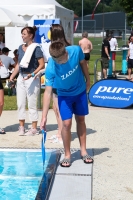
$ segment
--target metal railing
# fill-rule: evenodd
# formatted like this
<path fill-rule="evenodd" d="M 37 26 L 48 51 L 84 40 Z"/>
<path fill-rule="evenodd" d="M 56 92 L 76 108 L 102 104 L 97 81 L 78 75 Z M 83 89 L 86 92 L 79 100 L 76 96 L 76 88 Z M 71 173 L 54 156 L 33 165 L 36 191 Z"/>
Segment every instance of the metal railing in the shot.
<path fill-rule="evenodd" d="M 94 66 L 94 84 L 97 80 L 97 63 L 103 59 L 99 58 L 95 61 Z M 101 80 L 103 78 L 102 67 L 101 68 Z"/>

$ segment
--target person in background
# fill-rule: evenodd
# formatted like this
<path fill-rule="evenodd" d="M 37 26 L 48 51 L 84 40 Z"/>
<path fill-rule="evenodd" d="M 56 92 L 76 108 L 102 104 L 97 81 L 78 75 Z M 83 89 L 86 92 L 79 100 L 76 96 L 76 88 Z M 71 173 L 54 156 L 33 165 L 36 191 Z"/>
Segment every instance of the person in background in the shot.
<path fill-rule="evenodd" d="M 9 71 L 10 75 L 13 73 L 14 69 L 16 66 L 18 62 L 18 53 L 17 55 L 18 50 L 16 50 L 18 49 L 14 50 L 13 55 L 14 53 L 13 61 L 14 59 L 14 67 L 11 65 L 10 64 Z"/>
<path fill-rule="evenodd" d="M 133 65 L 133 34 L 130 38 L 129 48 L 127 56 L 128 66 L 128 80 L 129 80 L 133 81 L 133 78 L 131 77 Z"/>
<path fill-rule="evenodd" d="M 4 91 L 3 86 L 1 80 L 1 76 L 0 79 L 0 118 L 1 116 L 4 104 Z M 5 134 L 5 133 L 4 129 L 0 127 L 0 134 Z M 0 68 L 3 67 L 3 64 L 0 58 Z"/>
<path fill-rule="evenodd" d="M 0 47 L 0 55 L 2 55 L 2 51 Z"/>
<path fill-rule="evenodd" d="M 109 42 L 112 36 L 110 35 L 112 34 L 107 34 L 105 39 L 104 39 L 102 43 L 101 56 L 102 61 L 101 62 L 103 73 L 103 78 L 106 79 L 107 79 L 107 70 L 109 66 L 110 54 L 110 43 Z"/>
<path fill-rule="evenodd" d="M 128 44 L 129 45 L 131 41 L 131 36 L 133 36 L 133 31 L 132 31 L 128 39 L 127 45 Z"/>
<path fill-rule="evenodd" d="M 13 59 L 15 63 L 15 66 L 17 66 L 18 60 L 18 49 L 15 49 L 13 53 L 14 55 Z"/>
<path fill-rule="evenodd" d="M 93 159 L 87 154 L 86 147 L 86 132 L 85 117 L 88 113 L 88 106 L 87 93 L 85 93 L 89 90 L 90 84 L 90 80 L 88 71 L 86 63 L 84 59 L 84 55 L 80 46 L 69 46 L 65 47 L 65 44 L 59 40 L 51 43 L 49 51 L 51 56 L 52 56 L 49 60 L 45 73 L 46 81 L 46 85 L 44 94 L 43 99 L 43 109 L 41 122 L 40 129 L 46 129 L 47 114 L 49 109 L 50 101 L 52 93 L 52 88 L 54 87 L 54 83 L 56 82 L 56 86 L 58 97 L 58 102 L 60 114 L 63 122 L 62 125 L 62 135 L 63 143 L 65 151 L 65 155 L 64 159 L 60 162 L 61 167 L 71 167 L 71 154 L 70 149 L 71 135 L 72 115 L 75 114 L 75 118 L 77 126 L 77 132 L 80 144 L 81 154 L 81 158 L 84 163 L 88 164 L 93 163 Z"/>
<path fill-rule="evenodd" d="M 112 34 L 112 36 L 109 42 L 110 43 L 110 47 L 111 51 L 115 50 L 118 44 L 117 41 L 117 40 Z M 116 52 L 112 52 L 112 59 L 113 73 L 114 78 L 116 75 L 116 67 L 115 63 L 116 57 Z"/>
<path fill-rule="evenodd" d="M 22 37 L 24 44 L 20 45 L 18 49 L 18 62 L 11 76 L 10 77 L 10 81 L 13 81 L 14 77 L 19 73 L 19 75 L 17 79 L 17 101 L 18 111 L 19 125 L 20 123 L 19 130 L 19 135 L 22 136 L 26 135 L 33 136 L 37 134 L 39 134 L 37 130 L 38 115 L 37 108 L 37 100 L 40 89 L 40 79 L 38 78 L 34 79 L 36 73 L 37 73 L 42 69 L 44 69 L 44 62 L 43 53 L 41 50 L 40 46 L 36 45 L 37 44 L 31 45 L 35 42 L 33 42 L 35 35 L 36 27 L 24 27 L 21 31 Z M 25 132 L 25 125 L 26 109 L 25 111 L 26 103 L 26 98 L 28 102 L 29 116 L 30 120 L 32 123 L 32 125 L 28 132 Z M 23 60 L 26 51 L 27 54 L 30 53 L 31 57 L 27 68 L 24 68 L 23 65 L 20 65 L 24 59 Z M 33 52 L 32 55 L 31 54 L 28 50 L 28 46 L 30 48 L 34 46 Z"/>
<path fill-rule="evenodd" d="M 15 63 L 13 59 L 12 58 L 7 55 L 9 55 L 9 51 L 12 51 L 10 50 L 6 47 L 5 46 L 2 50 L 2 55 L 0 55 L 0 58 L 3 64 L 3 66 L 0 71 L 0 74 L 1 78 L 8 79 L 10 77 L 9 70 L 10 67 L 14 68 L 15 67 Z"/>
<path fill-rule="evenodd" d="M 1 50 L 5 47 L 4 38 L 3 34 L 1 32 L 0 35 L 0 48 Z"/>
<path fill-rule="evenodd" d="M 83 32 L 82 34 L 82 38 L 83 39 L 79 40 L 79 45 L 82 49 L 85 56 L 85 58 L 87 65 L 89 71 L 88 61 L 89 63 L 90 57 L 90 52 L 92 51 L 93 47 L 92 43 L 88 38 L 88 32 Z"/>
<path fill-rule="evenodd" d="M 15 63 L 13 68 L 11 65 L 9 68 L 10 77 L 12 73 L 13 73 L 14 69 L 17 65 L 18 61 L 18 49 L 15 49 L 13 53 L 14 55 L 13 59 Z M 12 95 L 15 96 L 16 94 L 16 84 L 12 85 Z M 18 76 L 18 73 L 15 78 L 16 80 Z M 15 80 L 15 82 L 16 82 L 16 81 Z"/>

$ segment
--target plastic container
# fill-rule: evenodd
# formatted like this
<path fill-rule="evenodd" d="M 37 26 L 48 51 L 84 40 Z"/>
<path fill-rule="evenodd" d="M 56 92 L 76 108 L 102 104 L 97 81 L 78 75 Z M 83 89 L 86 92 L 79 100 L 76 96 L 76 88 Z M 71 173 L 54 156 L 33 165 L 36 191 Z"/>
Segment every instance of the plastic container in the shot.
<path fill-rule="evenodd" d="M 118 43 L 116 46 L 116 50 L 118 50 Z"/>

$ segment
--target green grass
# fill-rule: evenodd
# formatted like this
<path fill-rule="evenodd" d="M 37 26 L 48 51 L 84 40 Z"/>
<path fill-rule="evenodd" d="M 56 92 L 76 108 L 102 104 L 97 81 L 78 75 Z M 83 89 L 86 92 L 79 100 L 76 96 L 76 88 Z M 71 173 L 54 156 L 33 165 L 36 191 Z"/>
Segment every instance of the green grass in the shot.
<path fill-rule="evenodd" d="M 95 62 L 99 57 L 100 59 L 100 53 L 101 45 L 97 45 L 102 43 L 102 39 L 100 38 L 90 38 L 91 42 L 92 40 L 93 46 L 94 47 L 92 52 L 91 53 L 91 57 L 89 63 L 89 70 L 90 78 L 91 86 L 94 82 L 94 66 Z M 17 107 L 16 96 L 8 96 L 8 89 L 4 88 L 4 110 L 17 110 Z M 116 61 L 116 70 L 121 71 L 122 58 L 122 54 L 120 51 L 118 54 L 117 52 Z M 74 43 L 75 45 L 79 43 L 77 42 L 82 38 L 74 38 Z M 44 89 L 41 89 L 41 108 L 42 106 L 42 99 L 43 97 Z M 97 69 L 97 71 L 101 71 L 101 66 L 100 62 L 98 62 Z M 123 42 L 124 41 L 120 40 L 118 42 L 120 47 L 121 45 L 122 47 Z M 52 103 L 51 101 L 50 108 L 52 108 Z"/>
<path fill-rule="evenodd" d="M 5 94 L 4 97 L 4 106 L 3 110 L 16 110 L 17 108 L 16 96 L 9 96 Z"/>
<path fill-rule="evenodd" d="M 93 46 L 93 49 L 92 54 L 95 55 L 100 55 L 100 53 L 102 42 L 102 38 L 101 37 L 97 37 L 93 38 L 95 37 L 91 37 L 88 39 L 92 42 Z M 124 46 L 124 41 L 120 38 L 117 39 L 118 45 L 118 47 L 122 47 L 123 44 Z M 77 45 L 78 45 L 78 41 L 82 38 L 78 37 L 80 38 L 74 38 L 74 44 Z M 121 52 L 118 52 L 118 55 L 121 55 Z"/>
<path fill-rule="evenodd" d="M 4 88 L 4 106 L 3 110 L 17 110 L 17 101 L 16 96 L 8 96 L 8 89 L 6 88 Z M 45 89 L 41 89 L 41 109 L 42 107 L 42 103 L 44 90 Z M 51 100 L 50 108 L 52 108 L 52 102 Z M 26 108 L 27 110 L 27 106 L 26 104 Z M 3 86 L 5 85 L 4 83 Z"/>
<path fill-rule="evenodd" d="M 92 42 L 93 46 L 93 51 L 91 53 L 89 64 L 89 68 L 90 80 L 91 86 L 94 82 L 94 67 L 95 61 L 101 57 L 101 54 L 100 49 L 101 51 L 102 38 L 92 38 L 92 37 L 88 39 Z M 117 52 L 116 59 L 116 71 L 121 71 L 122 67 L 121 68 L 122 64 L 122 52 Z M 123 39 L 117 39 L 119 46 L 119 47 L 123 47 L 121 46 L 124 45 L 124 41 L 121 40 Z M 100 72 L 101 70 L 101 65 L 100 60 L 97 64 L 97 71 Z M 78 45 L 78 41 L 82 38 L 74 38 L 74 44 L 77 45 Z"/>

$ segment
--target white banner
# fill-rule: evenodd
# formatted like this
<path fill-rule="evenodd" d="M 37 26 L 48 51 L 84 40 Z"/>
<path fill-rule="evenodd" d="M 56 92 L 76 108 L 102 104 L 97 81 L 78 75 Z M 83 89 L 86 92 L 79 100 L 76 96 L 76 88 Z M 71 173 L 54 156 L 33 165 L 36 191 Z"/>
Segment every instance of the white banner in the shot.
<path fill-rule="evenodd" d="M 21 35 L 21 30 L 24 28 L 22 27 L 5 27 L 5 47 L 9 48 L 11 51 L 9 52 L 9 56 L 12 57 L 14 57 L 13 52 L 15 49 L 19 49 L 18 48 L 22 43 L 23 45 L 23 41 Z"/>

